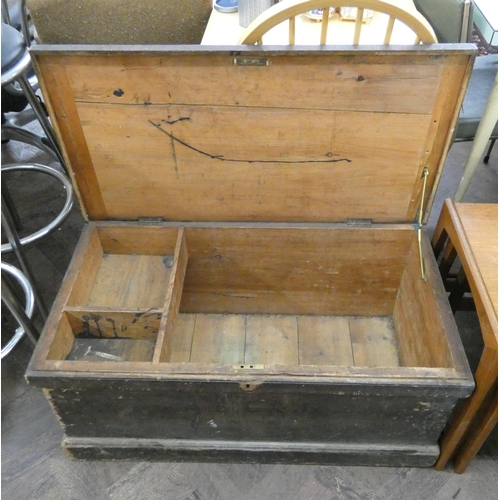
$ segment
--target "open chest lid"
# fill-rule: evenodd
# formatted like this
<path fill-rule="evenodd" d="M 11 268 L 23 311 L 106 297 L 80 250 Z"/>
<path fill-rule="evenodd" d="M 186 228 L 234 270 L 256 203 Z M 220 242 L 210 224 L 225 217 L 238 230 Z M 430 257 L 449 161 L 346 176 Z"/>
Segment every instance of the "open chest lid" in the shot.
<path fill-rule="evenodd" d="M 40 82 L 85 214 L 91 219 L 136 220 L 142 217 L 160 217 L 165 220 L 236 221 L 343 222 L 350 219 L 370 219 L 374 222 L 414 222 L 419 210 L 423 189 L 423 172 L 428 171 L 423 207 L 430 209 L 473 64 L 475 46 L 456 44 L 406 47 L 373 47 L 366 49 L 339 47 L 314 48 L 162 46 L 38 46 L 31 50 Z"/>

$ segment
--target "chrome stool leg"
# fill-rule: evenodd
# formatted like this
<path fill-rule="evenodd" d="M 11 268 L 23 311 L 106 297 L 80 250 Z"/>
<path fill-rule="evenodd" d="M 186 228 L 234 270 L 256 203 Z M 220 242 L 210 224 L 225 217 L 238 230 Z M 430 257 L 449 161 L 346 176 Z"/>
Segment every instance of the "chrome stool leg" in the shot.
<path fill-rule="evenodd" d="M 34 309 L 34 296 L 32 288 L 27 278 L 16 268 L 7 263 L 1 262 L 1 269 L 8 273 L 18 281 L 24 292 L 26 300 L 26 306 L 24 310 L 2 276 L 1 287 L 2 300 L 13 315 L 20 326 L 16 330 L 13 337 L 10 340 L 1 350 L 1 356 L 2 360 L 8 354 L 9 354 L 22 338 L 25 333 L 35 346 L 39 336 L 38 332 L 31 321 L 31 317 Z"/>
<path fill-rule="evenodd" d="M 2 195 L 1 202 L 1 223 L 4 230 L 24 274 L 32 285 L 32 287 L 38 309 L 43 320 L 46 321 L 47 317 L 47 310 L 39 295 L 35 285 L 35 281 L 17 233 L 15 230 L 12 216 Z M 4 282 L 2 279 L 2 298 Z"/>
<path fill-rule="evenodd" d="M 11 214 L 13 221 L 14 226 L 17 231 L 22 231 L 23 225 L 18 213 L 14 205 L 12 198 L 8 189 L 5 183 L 1 183 L 1 194 Z"/>
<path fill-rule="evenodd" d="M 44 109 L 26 78 L 25 73 L 23 73 L 17 80 L 34 112 L 48 140 L 56 155 L 61 166 L 65 167 L 64 159 L 58 145 L 57 139 L 53 129 L 45 113 Z"/>
<path fill-rule="evenodd" d="M 34 171 L 47 174 L 59 180 L 66 192 L 66 198 L 65 203 L 60 213 L 53 221 L 43 228 L 36 232 L 20 239 L 20 245 L 25 245 L 30 244 L 47 235 L 58 228 L 67 217 L 70 212 L 74 202 L 74 192 L 70 181 L 67 176 L 54 168 L 49 166 L 38 164 L 30 164 L 10 164 L 1 166 L 1 170 L 2 174 L 13 171 Z M 13 251 L 13 248 L 10 243 L 1 244 L 1 253 Z"/>
<path fill-rule="evenodd" d="M 6 124 L 2 126 L 2 140 L 12 140 L 21 142 L 36 147 L 52 157 L 55 161 L 60 161 L 58 155 L 50 145 L 47 139 L 39 136 L 27 130 Z"/>

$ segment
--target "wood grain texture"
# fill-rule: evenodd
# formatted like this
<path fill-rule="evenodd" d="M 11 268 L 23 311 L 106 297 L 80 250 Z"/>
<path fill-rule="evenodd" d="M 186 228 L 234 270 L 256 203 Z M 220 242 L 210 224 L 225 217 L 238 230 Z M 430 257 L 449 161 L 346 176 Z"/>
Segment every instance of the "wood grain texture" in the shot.
<path fill-rule="evenodd" d="M 241 315 L 210 315 L 197 315 L 195 325 L 191 354 L 190 361 L 193 363 L 223 363 L 236 364 L 244 362 L 245 344 L 245 317 Z"/>
<path fill-rule="evenodd" d="M 174 328 L 171 334 L 172 339 L 171 342 L 171 353 L 168 361 L 172 363 L 177 363 L 181 362 L 186 363 L 190 361 L 193 339 L 196 314 L 179 314 L 176 319 Z"/>
<path fill-rule="evenodd" d="M 68 75 L 66 66 L 59 57 L 49 58 L 36 61 L 38 71 L 42 75 L 44 97 L 49 103 L 49 109 L 51 113 L 60 144 L 62 148 L 73 179 L 76 185 L 76 190 L 83 214 L 92 218 L 103 219 L 107 216 L 105 207 L 102 200 L 100 187 L 98 186 L 93 167 L 91 155 L 88 149 L 83 133 L 81 121 L 75 103 L 72 86 L 68 80 Z"/>
<path fill-rule="evenodd" d="M 419 250 L 416 235 L 408 256 L 407 265 L 403 274 L 400 287 L 394 309 L 394 324 L 400 353 L 401 365 L 407 366 L 446 367 L 463 366 L 463 351 L 461 359 L 455 348 L 456 366 L 450 350 L 450 346 L 444 326 L 446 322 L 446 314 L 451 315 L 449 307 L 442 309 L 436 301 L 447 301 L 446 296 L 442 293 L 434 295 L 432 282 L 429 278 L 426 282 L 421 279 Z M 423 255 L 426 268 L 433 280 L 436 278 L 432 255 L 427 241 L 424 237 L 423 247 L 424 251 Z"/>
<path fill-rule="evenodd" d="M 177 241 L 178 229 L 174 227 L 167 227 L 163 226 L 130 224 L 124 225 L 118 223 L 109 225 L 95 223 L 104 253 L 113 254 L 169 255 L 173 255 Z"/>
<path fill-rule="evenodd" d="M 78 107 L 86 138 L 109 217 L 116 219 L 133 219 L 140 215 L 160 216 L 168 220 L 200 220 L 343 221 L 349 218 L 371 218 L 378 222 L 405 221 L 410 196 L 421 164 L 422 145 L 427 137 L 430 121 L 430 115 L 379 112 L 375 113 L 270 107 L 184 106 L 175 105 L 121 106 L 97 103 L 80 103 Z M 127 172 L 127 176 L 116 176 L 117 170 Z"/>
<path fill-rule="evenodd" d="M 383 228 L 373 229 L 338 228 L 329 230 L 312 228 L 204 228 L 186 227 L 186 237 L 189 253 L 189 260 L 180 312 L 291 314 L 340 315 L 391 315 L 404 266 L 406 256 L 414 233 L 412 229 L 407 227 L 398 231 Z"/>
<path fill-rule="evenodd" d="M 174 220 L 340 221 L 350 217 L 368 217 L 381 222 L 414 220 L 419 197 L 421 169 L 427 164 L 430 174 L 429 194 L 437 183 L 444 160 L 441 152 L 451 139 L 453 122 L 459 106 L 456 98 L 466 86 L 471 57 L 470 50 L 403 50 L 365 51 L 277 51 L 241 50 L 245 57 L 264 58 L 272 62 L 264 67 L 234 65 L 234 56 L 212 49 L 171 52 L 110 50 L 104 55 L 97 50 L 84 52 L 68 49 L 60 52 L 43 49 L 35 52 L 42 71 L 59 63 L 70 77 L 67 108 L 76 107 L 92 162 L 83 199 L 99 190 L 109 217 L 131 219 L 141 215 L 158 215 Z M 64 112 L 55 110 L 55 120 L 64 120 Z M 92 217 L 101 217 L 95 207 L 88 210 Z M 213 83 L 223 80 L 228 82 L 224 89 Z M 324 162 L 344 158 L 351 163 Z M 126 176 L 115 176 L 117 169 L 128 172 Z"/>
<path fill-rule="evenodd" d="M 66 315 L 62 315 L 56 330 L 54 338 L 49 348 L 47 355 L 47 359 L 54 360 L 64 360 L 70 352 L 72 348 L 74 340 L 74 336 L 72 327 Z"/>
<path fill-rule="evenodd" d="M 427 190 L 425 198 L 423 223 L 427 223 L 436 194 L 439 182 L 446 160 L 446 156 L 442 151 L 449 151 L 453 142 L 455 128 L 472 71 L 474 59 L 470 58 L 451 57 L 448 61 L 449 63 L 442 68 L 441 75 L 440 87 L 436 97 L 432 118 L 432 122 L 427 140 L 425 144 L 425 151 L 421 166 L 427 165 L 429 169 L 429 176 L 427 180 Z M 412 198 L 413 202 L 410 206 L 408 215 L 417 213 L 417 208 L 421 198 L 422 184 L 416 183 Z M 450 99 L 450 95 L 454 95 L 455 99 Z"/>
<path fill-rule="evenodd" d="M 223 363 L 224 355 L 219 353 L 227 348 L 230 352 L 234 352 L 234 338 L 244 339 L 244 357 L 242 363 L 249 365 L 285 365 L 290 368 L 295 365 L 326 366 L 399 366 L 393 326 L 390 318 L 368 317 L 364 318 L 344 317 L 281 315 L 223 315 L 179 314 L 173 332 L 170 362 Z M 216 342 L 216 348 L 208 345 L 218 336 L 220 331 L 225 331 Z M 233 329 L 228 341 L 225 336 L 229 328 Z M 202 356 L 198 351 L 204 350 L 207 354 Z M 228 353 L 228 359 L 234 359 L 232 354 Z M 196 323 L 198 333 L 194 336 Z M 215 355 L 213 349 L 218 350 Z"/>
<path fill-rule="evenodd" d="M 73 287 L 78 284 L 79 272 L 82 267 L 87 265 L 86 258 L 89 245 L 95 245 L 95 254 L 99 259 L 102 252 L 98 247 L 98 241 L 95 234 L 96 230 L 94 225 L 91 222 L 83 231 L 78 242 L 69 266 L 67 270 L 58 293 L 52 306 L 51 312 L 48 317 L 29 366 L 38 367 L 43 366 L 45 360 L 57 335 L 58 326 L 62 316 L 62 312 L 65 305 L 70 302 L 71 294 L 80 292 Z M 91 270 L 95 266 L 89 266 Z"/>
<path fill-rule="evenodd" d="M 81 260 L 76 267 L 73 272 L 77 274 L 69 295 L 66 301 L 66 305 L 75 306 L 86 304 L 92 292 L 103 257 L 103 251 L 97 231 L 94 226 L 89 226 L 89 240 L 85 248 L 81 250 L 82 254 Z"/>
<path fill-rule="evenodd" d="M 298 321 L 299 343 L 299 363 L 302 365 L 329 365 L 352 366 L 354 365 L 353 353 L 348 318 L 323 316 L 299 316 L 297 320 Z"/>
<path fill-rule="evenodd" d="M 63 494 L 70 498 L 135 500 L 144 496 L 152 499 L 183 498 L 278 498 L 300 500 L 343 498 L 385 500 L 391 499 L 420 500 L 424 499 L 449 500 L 455 495 L 457 500 L 478 498 L 486 500 L 496 500 L 498 468 L 496 439 L 493 435 L 464 475 L 450 474 L 451 467 L 441 473 L 429 468 L 401 468 L 402 462 L 395 468 L 334 466 L 323 467 L 296 465 L 245 464 L 156 463 L 152 462 L 72 461 L 65 456 L 61 448 L 62 431 L 56 418 L 36 383 L 25 385 L 24 370 L 32 354 L 29 344 L 23 343 L 2 361 L 2 493 L 8 498 L 22 498 L 28 500 L 57 499 Z M 38 282 L 45 296 L 52 298 L 60 284 L 65 288 L 71 275 L 61 282 L 80 227 L 70 220 L 58 231 L 45 238 L 28 252 L 38 276 L 45 277 Z M 451 380 L 450 369 L 396 368 L 389 375 L 402 380 L 413 378 L 417 385 L 424 375 L 438 384 L 443 379 Z M 351 380 L 374 379 L 382 376 L 380 368 L 355 370 L 341 367 L 335 373 Z M 456 316 L 459 326 L 468 337 L 480 338 L 480 332 L 472 320 L 469 312 Z M 477 189 L 481 196 L 496 195 L 496 178 Z M 53 259 L 55 254 L 49 242 L 54 238 L 65 249 L 66 259 Z M 72 372 L 72 380 L 65 388 L 73 386 L 86 376 L 84 372 Z M 453 162 L 449 165 L 452 179 L 460 175 Z M 421 394 L 419 387 L 407 388 L 407 394 Z M 467 151 L 467 145 L 456 145 L 453 151 Z M 441 392 L 442 400 L 450 396 L 450 388 Z M 329 399 L 323 395 L 317 407 L 322 412 L 321 404 Z M 151 385 L 159 384 L 154 376 L 149 379 Z M 104 385 L 108 386 L 109 378 L 99 373 L 105 380 Z M 88 412 L 90 420 L 97 414 Z M 26 182 L 23 188 L 32 189 Z M 3 151 L 12 147 L 3 145 Z M 491 179 L 491 171 L 485 179 Z M 317 373 L 328 373 L 318 369 Z"/>
<path fill-rule="evenodd" d="M 69 308 L 65 310 L 65 315 L 70 323 L 74 337 L 89 338 L 124 338 L 156 340 L 161 319 L 162 311 L 152 309 L 127 311 L 119 312 L 108 309 L 102 309 L 96 308 L 89 310 L 77 310 Z"/>
<path fill-rule="evenodd" d="M 457 452 L 456 470 L 462 473 L 477 451 L 479 444 L 486 434 L 490 432 L 497 418 L 497 411 L 495 401 L 491 402 L 491 393 L 494 392 L 496 397 L 498 378 L 498 323 L 497 304 L 492 304 L 491 298 L 497 295 L 498 277 L 497 278 L 498 220 L 498 205 L 478 205 L 455 203 L 451 200 L 446 200 L 439 218 L 433 240 L 436 253 L 444 249 L 445 273 L 453 257 L 458 256 L 470 287 L 479 319 L 484 346 L 474 377 L 476 383 L 476 387 L 471 397 L 462 404 L 454 416 L 441 441 L 441 453 L 435 467 L 440 471 Z M 485 412 L 490 414 L 484 419 Z M 448 244 L 444 245 L 448 236 Z"/>
<path fill-rule="evenodd" d="M 87 302 L 87 306 L 108 307 L 135 307 L 139 308 L 154 307 L 159 308 L 163 306 L 167 289 L 170 272 L 170 267 L 165 266 L 164 257 L 147 255 L 119 255 L 105 254 L 100 265 L 92 292 Z"/>
<path fill-rule="evenodd" d="M 477 204 L 455 203 L 455 207 L 464 231 L 468 244 L 476 265 L 473 271 L 477 275 L 474 281 L 482 281 L 485 285 L 478 290 L 482 295 L 482 300 L 493 325 L 498 322 L 498 204 Z"/>
<path fill-rule="evenodd" d="M 289 366 L 299 364 L 298 353 L 298 325 L 296 316 L 261 316 L 247 315 L 246 320 L 245 363 L 249 364 L 280 365 L 285 365 Z"/>
<path fill-rule="evenodd" d="M 352 343 L 353 358 L 355 366 L 399 366 L 399 357 L 391 318 L 349 318 L 349 325 Z"/>
<path fill-rule="evenodd" d="M 177 239 L 171 272 L 169 278 L 165 301 L 163 308 L 163 314 L 153 361 L 156 363 L 160 361 L 168 361 L 170 356 L 173 332 L 174 327 L 180 306 L 188 258 L 188 253 L 187 249 L 184 229 L 180 227 L 177 234 Z"/>
<path fill-rule="evenodd" d="M 90 102 L 135 105 L 192 103 L 201 106 L 216 104 L 226 106 L 329 109 L 342 109 L 423 114 L 431 112 L 434 103 L 428 97 L 435 95 L 439 84 L 439 68 L 443 61 L 420 55 L 418 50 L 409 49 L 398 53 L 385 50 L 383 60 L 374 52 L 355 53 L 344 50 L 330 52 L 314 50 L 286 54 L 283 50 L 274 52 L 254 50 L 245 52 L 243 57 L 268 57 L 273 63 L 264 67 L 243 67 L 234 65 L 234 57 L 226 52 L 196 53 L 199 48 L 192 48 L 192 53 L 162 54 L 106 54 L 64 55 L 62 60 L 68 69 L 76 102 Z M 212 84 L 230 73 L 225 89 Z M 361 83 L 355 80 L 360 74 L 366 79 Z M 331 99 L 316 99 L 318 95 L 328 95 Z M 259 92 L 255 91 L 255 79 L 259 80 Z M 410 99 L 407 93 L 409 88 L 415 99 Z M 448 56 L 441 49 L 439 58 Z M 274 86 L 279 80 L 287 85 Z M 304 94 L 304 87 L 310 91 Z"/>

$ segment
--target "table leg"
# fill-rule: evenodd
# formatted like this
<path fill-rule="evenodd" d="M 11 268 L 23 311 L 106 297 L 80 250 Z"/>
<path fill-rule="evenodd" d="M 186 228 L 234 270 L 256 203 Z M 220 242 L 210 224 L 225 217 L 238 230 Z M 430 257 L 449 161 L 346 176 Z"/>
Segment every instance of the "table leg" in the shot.
<path fill-rule="evenodd" d="M 456 473 L 463 473 L 470 462 L 475 456 L 492 430 L 498 422 L 498 398 L 496 394 L 487 411 L 467 436 L 457 454 L 455 459 L 454 468 Z"/>
<path fill-rule="evenodd" d="M 497 380 L 498 362 L 496 350 L 485 347 L 482 354 L 475 376 L 476 388 L 470 398 L 465 401 L 459 411 L 453 419 L 450 428 L 446 430 L 440 444 L 441 446 L 441 453 L 434 467 L 438 470 L 442 470 L 447 463 L 454 454 L 470 426 L 475 416 L 483 405 L 486 399 L 491 393 L 492 389 L 496 386 Z"/>

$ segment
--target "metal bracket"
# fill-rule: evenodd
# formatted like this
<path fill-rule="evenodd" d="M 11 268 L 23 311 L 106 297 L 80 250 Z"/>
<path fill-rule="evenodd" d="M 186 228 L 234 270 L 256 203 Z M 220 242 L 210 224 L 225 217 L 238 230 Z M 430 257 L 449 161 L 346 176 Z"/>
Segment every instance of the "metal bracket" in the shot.
<path fill-rule="evenodd" d="M 429 170 L 426 165 L 423 170 L 421 178 L 423 179 L 422 194 L 421 200 L 418 217 L 417 228 L 417 236 L 419 248 L 420 265 L 421 273 L 421 279 L 426 282 L 425 265 L 423 257 L 422 244 L 422 229 L 423 213 L 424 205 L 426 190 L 427 178 L 429 174 Z"/>
<path fill-rule="evenodd" d="M 162 225 L 164 221 L 165 220 L 161 217 L 138 217 L 138 223 L 142 225 Z"/>
<path fill-rule="evenodd" d="M 271 64 L 270 60 L 269 60 L 265 58 L 234 58 L 233 60 L 233 64 L 239 66 L 268 66 Z"/>
<path fill-rule="evenodd" d="M 373 220 L 371 219 L 357 218 L 351 218 L 346 220 L 346 225 L 353 227 L 371 227 L 373 222 Z"/>
<path fill-rule="evenodd" d="M 263 370 L 265 365 L 261 364 L 238 364 L 236 365 L 232 365 L 232 368 L 238 370 Z"/>

